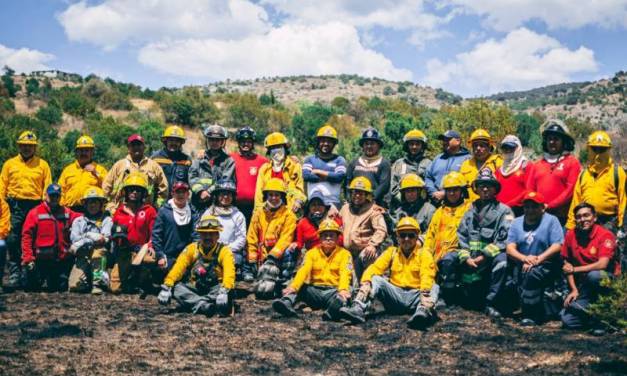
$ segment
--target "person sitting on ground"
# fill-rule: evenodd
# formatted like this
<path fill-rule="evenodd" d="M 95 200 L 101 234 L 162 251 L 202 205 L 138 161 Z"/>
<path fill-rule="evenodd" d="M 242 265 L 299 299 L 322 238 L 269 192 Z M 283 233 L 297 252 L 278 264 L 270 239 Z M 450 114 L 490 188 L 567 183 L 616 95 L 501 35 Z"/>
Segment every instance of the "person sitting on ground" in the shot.
<path fill-rule="evenodd" d="M 498 201 L 510 207 L 514 213 L 516 217 L 523 215 L 523 205 L 522 200 L 525 196 L 527 192 L 528 180 L 530 178 L 533 165 L 523 153 L 523 148 L 520 139 L 513 135 L 507 135 L 501 142 L 500 147 L 503 158 L 503 164 L 496 171 L 495 175 L 502 188 L 497 197 Z"/>
<path fill-rule="evenodd" d="M 388 198 L 388 194 L 390 190 L 391 170 L 391 164 L 389 160 L 381 155 L 381 150 L 383 146 L 383 141 L 378 130 L 374 128 L 370 127 L 363 131 L 359 144 L 362 149 L 362 155 L 352 161 L 347 168 L 346 182 L 349 183 L 358 177 L 363 177 L 369 180 L 373 190 L 372 194 L 374 202 L 378 205 L 385 208 L 389 207 Z"/>
<path fill-rule="evenodd" d="M 424 180 L 426 171 L 429 167 L 431 163 L 430 159 L 424 155 L 428 144 L 426 135 L 420 130 L 414 129 L 407 132 L 403 138 L 403 151 L 406 153 L 404 157 L 400 158 L 393 163 L 391 170 L 391 206 L 394 207 L 402 200 L 399 187 L 402 178 L 408 174 L 415 174 Z"/>
<path fill-rule="evenodd" d="M 281 292 L 283 296 L 271 304 L 274 310 L 285 316 L 295 316 L 297 313 L 294 306 L 297 301 L 301 301 L 313 308 L 324 309 L 323 320 L 339 320 L 339 310 L 347 304 L 351 296 L 350 289 L 352 274 L 352 258 L 350 252 L 340 246 L 339 239 L 342 230 L 335 221 L 328 219 L 322 222 L 317 230 L 321 240 L 320 245 L 308 251 L 305 255 L 304 261 L 290 285 Z"/>
<path fill-rule="evenodd" d="M 419 223 L 413 218 L 405 217 L 400 219 L 396 226 L 396 233 L 399 243 L 398 247 L 394 246 L 390 247 L 380 255 L 374 263 L 367 268 L 362 277 L 360 288 L 351 306 L 340 309 L 345 318 L 355 323 L 365 323 L 365 313 L 373 298 L 379 299 L 382 303 L 386 312 L 394 314 L 413 314 L 408 321 L 409 327 L 423 328 L 429 323 L 433 321 L 435 300 L 437 302 L 439 289 L 435 281 L 436 267 L 431 252 L 422 248 L 418 238 L 420 231 Z M 383 276 L 389 272 L 389 279 Z"/>
<path fill-rule="evenodd" d="M 425 233 L 437 208 L 432 205 L 428 199 L 424 181 L 416 174 L 410 173 L 403 176 L 400 182 L 399 190 L 400 194 L 400 201 L 391 210 L 390 217 L 395 224 L 403 217 L 413 217 L 419 223 L 420 227 L 421 233 Z"/>
<path fill-rule="evenodd" d="M 227 246 L 219 242 L 220 232 L 222 228 L 217 218 L 210 215 L 203 215 L 197 225 L 195 231 L 199 234 L 200 240 L 189 244 L 178 257 L 174 265 L 166 277 L 157 298 L 160 304 L 167 305 L 173 297 L 182 309 L 193 313 L 211 316 L 217 312 L 220 316 L 229 316 L 232 312 L 234 295 L 233 290 L 235 286 L 235 266 L 232 252 Z"/>

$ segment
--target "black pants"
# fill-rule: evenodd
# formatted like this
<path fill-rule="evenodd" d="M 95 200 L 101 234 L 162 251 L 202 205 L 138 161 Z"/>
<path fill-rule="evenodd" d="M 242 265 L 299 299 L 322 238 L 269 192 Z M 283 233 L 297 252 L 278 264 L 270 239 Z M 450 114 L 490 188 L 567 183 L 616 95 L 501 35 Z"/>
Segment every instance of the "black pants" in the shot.
<path fill-rule="evenodd" d="M 545 297 L 545 291 L 554 287 L 561 272 L 561 265 L 556 258 L 555 260 L 543 263 L 532 268 L 525 273 L 522 269 L 522 263 L 510 260 L 512 275 L 518 295 L 523 317 L 531 319 L 539 323 L 546 321 L 552 317 L 552 311 L 559 312 L 559 309 L 552 309 L 549 305 L 553 303 Z M 562 305 L 560 300 L 557 305 Z"/>
<path fill-rule="evenodd" d="M 68 290 L 68 279 L 71 268 L 73 264 L 72 260 L 67 259 L 62 261 L 56 260 L 36 260 L 34 269 L 30 270 L 26 270 L 26 289 L 29 291 L 35 291 L 62 292 Z"/>
<path fill-rule="evenodd" d="M 29 211 L 42 202 L 38 200 L 21 200 L 9 198 L 7 202 L 9 206 L 11 214 L 11 229 L 7 238 L 8 268 L 10 276 L 9 279 L 10 284 L 17 285 L 21 283 L 21 258 L 22 254 L 21 247 L 21 238 L 22 228 L 26 217 Z M 1 278 L 3 274 L 3 269 L 0 273 Z"/>

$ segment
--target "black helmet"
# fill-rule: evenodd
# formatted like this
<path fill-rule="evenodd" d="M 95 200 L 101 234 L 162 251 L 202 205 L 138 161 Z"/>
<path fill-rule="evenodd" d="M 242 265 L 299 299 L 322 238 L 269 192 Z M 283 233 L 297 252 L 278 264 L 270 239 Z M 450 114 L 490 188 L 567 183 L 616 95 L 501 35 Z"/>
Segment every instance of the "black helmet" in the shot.
<path fill-rule="evenodd" d="M 383 146 L 383 141 L 378 130 L 372 127 L 367 127 L 363 132 L 361 137 L 359 141 L 359 145 L 363 147 L 363 143 L 367 140 L 372 140 L 378 142 L 381 147 Z"/>
<path fill-rule="evenodd" d="M 221 178 L 217 183 L 214 188 L 213 192 L 217 194 L 219 192 L 225 191 L 227 192 L 236 193 L 236 187 L 233 181 L 229 179 L 225 178 Z"/>
<path fill-rule="evenodd" d="M 573 137 L 570 135 L 568 127 L 566 126 L 564 122 L 558 119 L 549 119 L 542 125 L 543 133 L 542 131 L 543 146 L 543 150 L 546 151 L 545 138 L 546 140 L 547 135 L 552 134 L 560 136 L 562 138 L 564 145 L 564 150 L 569 151 L 573 151 L 575 142 Z"/>
<path fill-rule="evenodd" d="M 222 126 L 217 124 L 204 124 L 202 125 L 203 129 L 203 133 L 206 139 L 208 139 L 212 138 L 219 139 L 227 139 L 228 137 L 228 133 L 226 129 Z"/>
<path fill-rule="evenodd" d="M 254 141 L 256 138 L 256 133 L 251 127 L 247 126 L 244 127 L 239 129 L 238 129 L 235 135 L 235 140 L 239 141 L 247 139 L 251 139 Z"/>
<path fill-rule="evenodd" d="M 479 173 L 476 179 L 473 181 L 472 185 L 473 191 L 478 192 L 477 185 L 482 183 L 486 184 L 490 184 L 496 187 L 497 194 L 501 189 L 501 185 L 494 175 L 492 171 L 488 168 L 483 168 Z"/>

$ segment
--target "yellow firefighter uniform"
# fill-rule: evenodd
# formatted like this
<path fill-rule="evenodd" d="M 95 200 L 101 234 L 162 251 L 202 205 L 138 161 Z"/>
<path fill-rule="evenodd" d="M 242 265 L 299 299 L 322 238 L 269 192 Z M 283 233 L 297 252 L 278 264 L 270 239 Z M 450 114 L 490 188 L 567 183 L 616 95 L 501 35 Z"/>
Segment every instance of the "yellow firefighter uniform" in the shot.
<path fill-rule="evenodd" d="M 482 166 L 478 167 L 474 158 L 468 159 L 463 162 L 461 166 L 459 171 L 464 177 L 466 181 L 470 184 L 472 184 L 478 175 L 479 171 L 485 168 L 489 168 L 494 175 L 499 167 L 500 168 L 503 163 L 503 160 L 501 156 L 497 154 L 491 154 Z M 472 202 L 476 200 L 479 196 L 471 189 L 468 190 L 469 196 L 469 200 Z"/>
<path fill-rule="evenodd" d="M 4 199 L 10 198 L 20 200 L 41 200 L 45 198 L 45 190 L 52 182 L 50 167 L 46 161 L 36 156 L 34 156 L 25 162 L 20 154 L 4 162 L 0 176 L 0 197 Z"/>
<path fill-rule="evenodd" d="M 281 173 L 281 177 L 273 176 L 272 166 L 271 162 L 266 162 L 260 167 L 257 178 L 255 196 L 255 208 L 263 207 L 263 188 L 271 178 L 278 178 L 284 181 L 287 191 L 287 207 L 291 209 L 295 201 L 306 202 L 306 196 L 304 188 L 304 182 L 302 174 L 302 166 L 293 157 L 287 156 L 283 169 Z"/>
<path fill-rule="evenodd" d="M 4 199 L 0 197 L 0 240 L 6 239 L 10 231 L 10 209 L 8 205 Z"/>
<path fill-rule="evenodd" d="M 325 286 L 336 287 L 338 291 L 349 291 L 353 271 L 352 262 L 352 257 L 349 251 L 339 246 L 328 256 L 321 250 L 318 245 L 305 254 L 303 263 L 296 274 L 290 286 L 297 291 L 306 283 L 315 286 Z"/>
<path fill-rule="evenodd" d="M 81 205 L 83 195 L 87 189 L 93 186 L 102 187 L 104 180 L 107 175 L 107 171 L 105 167 L 94 162 L 90 163 L 94 166 L 94 171 L 90 173 L 79 165 L 78 161 L 74 161 L 63 169 L 61 176 L 59 178 L 58 183 L 62 188 L 62 192 L 61 205 L 71 207 Z"/>
<path fill-rule="evenodd" d="M 262 207 L 255 210 L 247 234 L 248 262 L 263 262 L 269 254 L 278 259 L 282 257 L 284 251 L 292 242 L 296 226 L 297 218 L 295 214 L 285 205 L 281 205 L 275 212 Z"/>
<path fill-rule="evenodd" d="M 215 273 L 224 288 L 232 290 L 235 286 L 235 266 L 233 254 L 228 247 L 219 243 L 214 246 L 210 251 L 205 251 L 202 247 L 199 242 L 195 242 L 188 245 L 177 258 L 175 263 L 165 279 L 164 284 L 169 287 L 172 287 L 183 278 L 183 277 L 196 262 L 200 258 L 206 261 L 210 261 L 214 257 L 217 251 L 217 264 L 215 267 Z M 189 281 L 193 283 L 195 277 L 192 272 Z"/>
<path fill-rule="evenodd" d="M 418 245 L 407 258 L 400 248 L 392 246 L 388 248 L 377 258 L 375 262 L 368 267 L 362 276 L 361 283 L 367 282 L 371 282 L 373 276 L 382 276 L 389 268 L 390 272 L 389 282 L 400 288 L 418 289 L 425 291 L 430 291 L 435 281 L 436 267 L 432 254 L 427 250 Z"/>
<path fill-rule="evenodd" d="M 465 202 L 456 207 L 442 206 L 435 211 L 425 236 L 425 242 L 423 248 L 431 252 L 436 263 L 446 254 L 457 249 L 458 245 L 458 241 L 457 230 L 465 213 L 470 207 L 472 203 L 470 200 L 465 200 Z"/>

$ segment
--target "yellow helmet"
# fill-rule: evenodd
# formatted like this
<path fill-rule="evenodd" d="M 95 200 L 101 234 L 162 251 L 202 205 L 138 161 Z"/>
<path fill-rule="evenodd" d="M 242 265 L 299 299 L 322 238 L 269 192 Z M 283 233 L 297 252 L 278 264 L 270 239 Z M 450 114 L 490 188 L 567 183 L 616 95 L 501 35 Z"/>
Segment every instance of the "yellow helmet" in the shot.
<path fill-rule="evenodd" d="M 403 143 L 405 143 L 409 141 L 421 141 L 426 144 L 427 142 L 427 137 L 422 131 L 415 129 L 409 131 L 404 135 L 403 139 Z"/>
<path fill-rule="evenodd" d="M 217 217 L 207 214 L 208 215 L 203 215 L 199 221 L 196 226 L 196 231 L 199 233 L 204 233 L 219 232 L 223 230 L 223 229 Z"/>
<path fill-rule="evenodd" d="M 266 148 L 270 148 L 276 146 L 282 145 L 286 145 L 288 144 L 288 140 L 286 136 L 282 133 L 278 132 L 275 132 L 268 134 L 264 141 L 264 147 Z"/>
<path fill-rule="evenodd" d="M 478 141 L 481 140 L 486 141 L 491 145 L 493 145 L 493 141 L 492 138 L 488 132 L 484 129 L 476 129 L 471 135 L 468 141 L 468 145 L 471 146 L 474 141 Z"/>
<path fill-rule="evenodd" d="M 453 172 L 450 172 L 443 178 L 442 182 L 442 186 L 444 189 L 458 187 L 465 188 L 467 187 L 467 183 L 464 177 L 461 173 L 455 171 L 451 171 Z"/>
<path fill-rule="evenodd" d="M 267 192 L 273 191 L 274 192 L 279 192 L 284 194 L 288 193 L 287 192 L 285 185 L 283 181 L 277 178 L 271 178 L 271 179 L 267 181 L 262 190 L 264 193 Z"/>
<path fill-rule="evenodd" d="M 401 231 L 406 230 L 414 231 L 420 233 L 420 227 L 417 221 L 412 217 L 404 217 L 399 220 L 399 221 L 396 226 L 395 230 L 397 233 Z"/>
<path fill-rule="evenodd" d="M 402 190 L 412 188 L 423 188 L 425 187 L 425 183 L 418 175 L 412 173 L 408 174 L 407 174 L 401 179 L 400 184 L 400 190 Z"/>
<path fill-rule="evenodd" d="M 337 223 L 337 222 L 331 219 L 324 219 L 320 224 L 318 228 L 317 233 L 320 234 L 324 232 L 332 231 L 341 234 L 342 232 L 341 228 Z"/>
<path fill-rule="evenodd" d="M 142 173 L 138 171 L 129 174 L 124 180 L 122 188 L 124 189 L 128 187 L 135 186 L 137 186 L 147 190 L 148 188 L 148 182 L 146 176 Z"/>
<path fill-rule="evenodd" d="M 605 147 L 609 148 L 612 147 L 612 143 L 611 139 L 608 134 L 604 131 L 594 131 L 589 137 L 587 142 L 587 146 L 592 147 Z"/>
<path fill-rule="evenodd" d="M 162 138 L 176 138 L 180 139 L 184 141 L 186 140 L 185 132 L 184 131 L 181 127 L 172 125 L 173 126 L 168 126 L 164 131 L 162 135 Z"/>
<path fill-rule="evenodd" d="M 38 145 L 38 140 L 36 135 L 31 131 L 28 130 L 21 133 L 18 138 L 17 142 L 18 146 L 19 144 L 24 145 Z"/>
<path fill-rule="evenodd" d="M 101 188 L 94 186 L 92 186 L 87 189 L 83 195 L 82 200 L 85 201 L 89 199 L 97 199 L 105 201 L 107 200 L 103 190 Z"/>
<path fill-rule="evenodd" d="M 77 139 L 75 147 L 76 149 L 83 148 L 95 148 L 95 144 L 93 139 L 90 136 L 84 135 Z"/>
<path fill-rule="evenodd" d="M 323 137 L 333 139 L 337 141 L 338 139 L 338 135 L 336 129 L 331 126 L 327 124 L 325 124 L 325 125 L 318 129 L 316 136 L 318 138 Z"/>
<path fill-rule="evenodd" d="M 359 190 L 371 193 L 373 192 L 372 185 L 372 184 L 368 178 L 362 176 L 354 178 L 351 182 L 350 181 L 349 190 Z"/>

